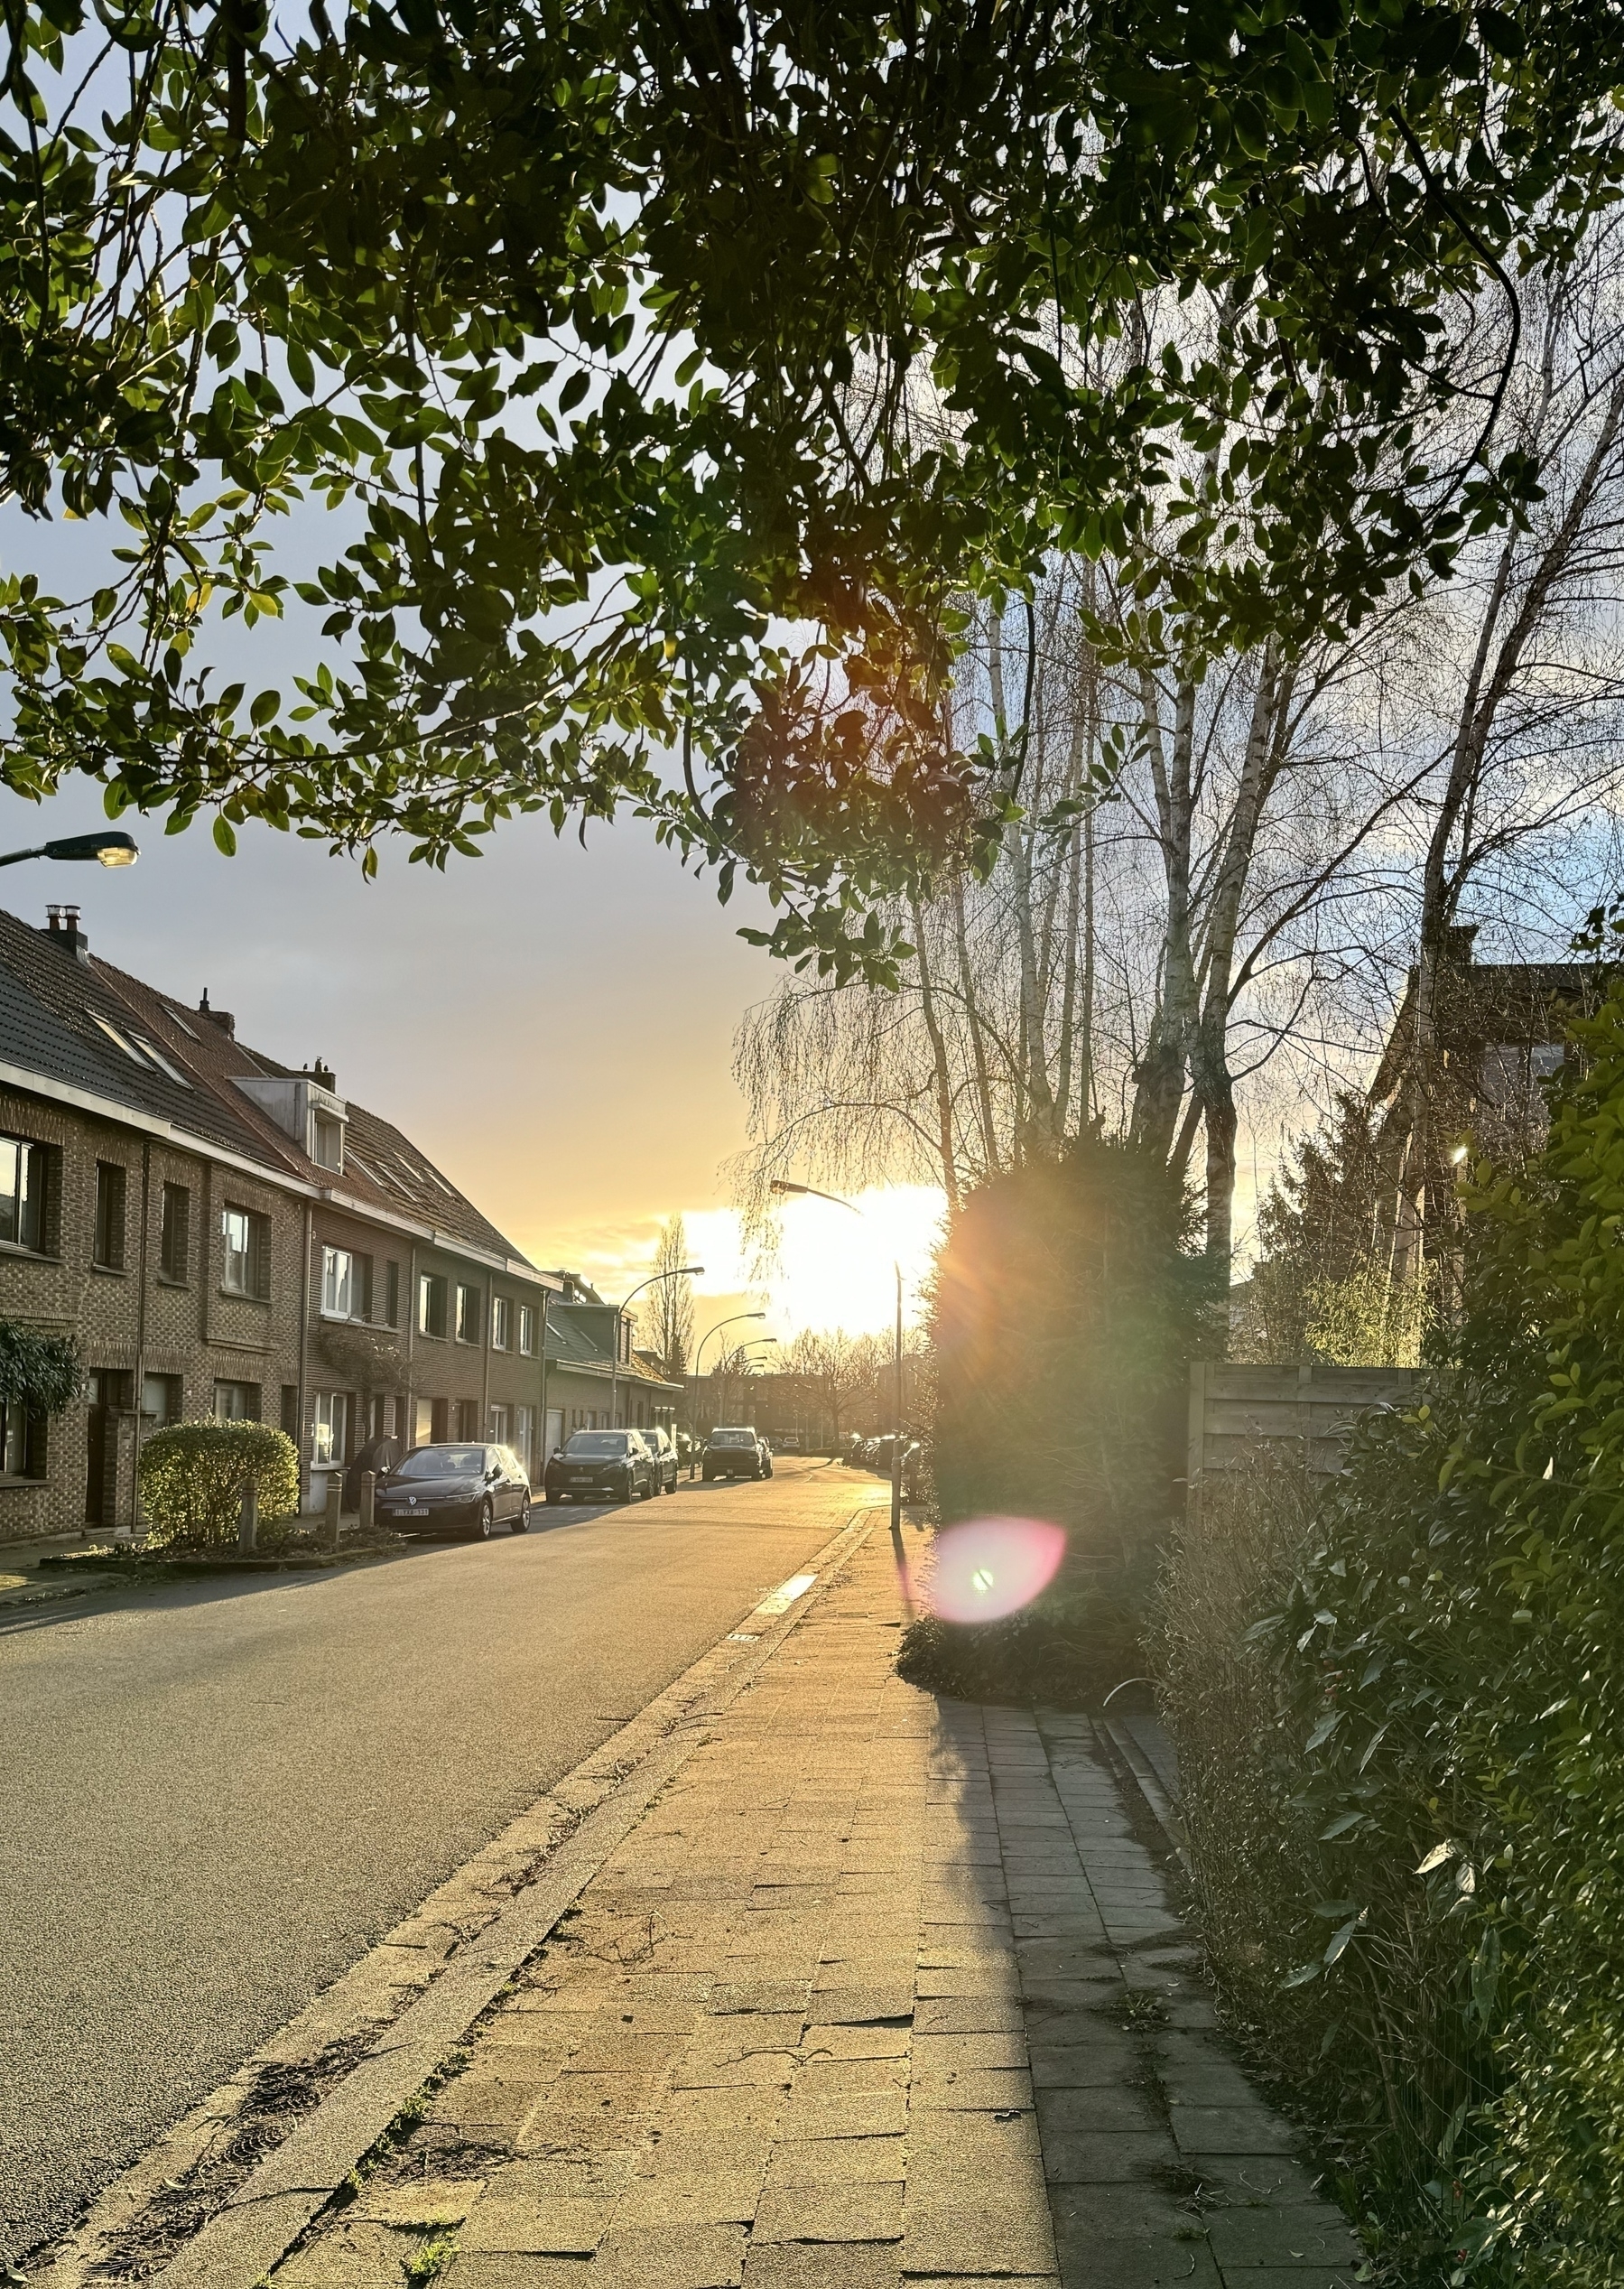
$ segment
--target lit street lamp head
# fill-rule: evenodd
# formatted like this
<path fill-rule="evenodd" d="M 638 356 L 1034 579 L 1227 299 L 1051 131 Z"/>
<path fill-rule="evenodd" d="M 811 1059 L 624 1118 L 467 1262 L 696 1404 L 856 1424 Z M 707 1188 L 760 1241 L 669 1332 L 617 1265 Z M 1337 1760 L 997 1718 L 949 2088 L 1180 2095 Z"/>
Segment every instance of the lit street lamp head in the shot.
<path fill-rule="evenodd" d="M 138 858 L 138 847 L 128 833 L 110 832 L 65 838 L 48 842 L 44 847 L 44 856 L 54 861 L 97 861 L 106 868 L 133 865 Z"/>
<path fill-rule="evenodd" d="M 38 858 L 59 861 L 97 861 L 107 867 L 124 867 L 135 864 L 140 852 L 133 836 L 123 831 L 107 831 L 52 840 L 42 846 L 0 855 L 0 866 Z"/>

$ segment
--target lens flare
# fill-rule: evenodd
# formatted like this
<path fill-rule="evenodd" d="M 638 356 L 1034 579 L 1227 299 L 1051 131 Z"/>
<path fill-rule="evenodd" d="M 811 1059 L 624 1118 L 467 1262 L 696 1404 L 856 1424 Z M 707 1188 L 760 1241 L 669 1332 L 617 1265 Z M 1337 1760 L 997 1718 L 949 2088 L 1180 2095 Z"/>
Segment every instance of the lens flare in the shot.
<path fill-rule="evenodd" d="M 936 1536 L 930 1601 L 933 1613 L 945 1620 L 964 1623 L 1000 1619 L 1022 1609 L 1053 1580 L 1064 1553 L 1067 1539 L 1063 1529 L 1047 1521 L 1016 1517 L 989 1517 L 969 1521 Z"/>

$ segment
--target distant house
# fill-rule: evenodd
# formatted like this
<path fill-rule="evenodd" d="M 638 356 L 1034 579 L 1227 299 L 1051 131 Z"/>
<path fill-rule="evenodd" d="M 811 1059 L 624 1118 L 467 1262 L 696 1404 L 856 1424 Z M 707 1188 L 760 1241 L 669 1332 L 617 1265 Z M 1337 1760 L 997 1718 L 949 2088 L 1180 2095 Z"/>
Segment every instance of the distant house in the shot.
<path fill-rule="evenodd" d="M 0 1540 L 90 1527 L 125 1532 L 138 1527 L 135 1463 L 141 1439 L 158 1425 L 214 1414 L 278 1423 L 300 1447 L 304 1502 L 320 1509 L 328 1481 L 371 1436 L 387 1434 L 408 1445 L 451 1438 L 506 1442 L 539 1470 L 545 1439 L 580 1408 L 607 1415 L 616 1373 L 607 1320 L 601 1343 L 562 1299 L 582 1285 L 534 1267 L 404 1132 L 354 1101 L 319 1058 L 295 1072 L 238 1041 L 230 1014 L 170 997 L 92 956 L 74 907 L 54 907 L 44 930 L 0 913 L 0 1317 L 78 1338 L 88 1374 L 83 1405 L 49 1422 L 7 1410 L 0 1454 Z M 624 1380 L 622 1420 L 657 1405 L 673 1416 L 677 1395 L 639 1369 Z"/>
<path fill-rule="evenodd" d="M 635 1349 L 636 1317 L 606 1302 L 580 1276 L 560 1272 L 561 1297 L 551 1304 L 547 1323 L 548 1369 L 547 1428 L 548 1452 L 576 1429 L 662 1424 L 674 1429 L 683 1386 L 664 1379 L 654 1361 Z"/>
<path fill-rule="evenodd" d="M 1597 971 L 1588 963 L 1479 963 L 1473 960 L 1474 926 L 1451 929 L 1436 973 L 1430 1028 L 1423 1028 L 1418 971 L 1414 968 L 1369 1093 L 1375 1135 L 1388 1177 L 1390 1206 L 1384 1221 L 1396 1271 L 1431 1252 L 1427 1232 L 1452 1224 L 1456 1157 L 1464 1144 L 1490 1156 L 1525 1149 L 1543 1137 L 1546 1118 L 1544 1085 L 1564 1064 L 1566 1028 L 1598 997 Z"/>

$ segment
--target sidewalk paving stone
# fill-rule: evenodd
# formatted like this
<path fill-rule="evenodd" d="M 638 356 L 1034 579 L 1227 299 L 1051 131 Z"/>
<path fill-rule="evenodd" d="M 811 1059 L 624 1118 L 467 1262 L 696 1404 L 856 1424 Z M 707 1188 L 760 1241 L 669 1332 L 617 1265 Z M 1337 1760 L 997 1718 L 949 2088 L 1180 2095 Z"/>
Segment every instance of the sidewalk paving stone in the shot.
<path fill-rule="evenodd" d="M 1352 2276 L 1353 2242 L 1275 2117 L 1216 2038 L 1198 1955 L 1125 1809 L 1087 1718 L 944 1703 L 896 1679 L 896 1587 L 884 1536 L 858 1550 L 749 1690 L 736 1699 L 469 2040 L 469 2062 L 434 2093 L 418 2126 L 272 2276 L 272 2289 L 399 2289 L 417 2251 L 454 2234 L 448 2289 L 1338 2289 Z"/>

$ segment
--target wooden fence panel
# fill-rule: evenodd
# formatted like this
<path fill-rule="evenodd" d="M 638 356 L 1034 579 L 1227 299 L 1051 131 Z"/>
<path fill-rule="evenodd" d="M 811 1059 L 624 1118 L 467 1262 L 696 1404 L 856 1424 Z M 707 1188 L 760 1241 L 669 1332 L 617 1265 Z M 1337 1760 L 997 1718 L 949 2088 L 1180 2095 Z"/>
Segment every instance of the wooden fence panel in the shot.
<path fill-rule="evenodd" d="M 1241 1468 L 1260 1440 L 1289 1440 L 1302 1447 L 1315 1475 L 1334 1475 L 1342 1468 L 1343 1443 L 1355 1417 L 1372 1407 L 1406 1405 L 1422 1376 L 1419 1370 L 1394 1368 L 1344 1368 L 1321 1364 L 1270 1365 L 1196 1363 L 1191 1372 L 1187 1474 L 1192 1497 L 1205 1475 Z"/>

